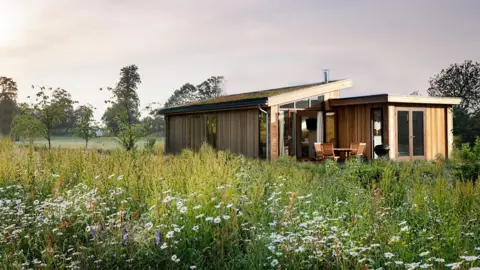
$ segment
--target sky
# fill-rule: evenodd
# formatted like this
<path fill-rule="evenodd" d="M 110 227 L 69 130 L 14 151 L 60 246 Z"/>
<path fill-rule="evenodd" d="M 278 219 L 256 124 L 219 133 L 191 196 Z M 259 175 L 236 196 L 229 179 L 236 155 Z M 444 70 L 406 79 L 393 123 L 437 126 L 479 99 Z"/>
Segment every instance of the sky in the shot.
<path fill-rule="evenodd" d="M 143 107 L 151 102 L 164 103 L 174 90 L 188 82 L 196 85 L 211 76 L 225 75 L 227 93 L 231 94 L 322 81 L 322 69 L 329 69 L 331 79 L 352 79 L 354 87 L 342 90 L 341 97 L 383 93 L 406 95 L 414 91 L 426 94 L 429 78 L 450 65 L 468 60 L 480 61 L 480 0 L 412 0 L 392 1 L 376 0 L 354 1 L 328 1 L 244 0 L 240 1 L 194 0 L 163 1 L 133 0 L 0 0 L 0 76 L 12 77 L 19 85 L 19 99 L 23 101 L 34 93 L 30 85 L 65 88 L 81 103 L 89 103 L 98 108 L 97 117 L 101 116 L 107 105 L 103 102 L 111 96 L 100 87 L 116 86 L 122 66 L 137 64 L 142 81 L 138 91 Z"/>

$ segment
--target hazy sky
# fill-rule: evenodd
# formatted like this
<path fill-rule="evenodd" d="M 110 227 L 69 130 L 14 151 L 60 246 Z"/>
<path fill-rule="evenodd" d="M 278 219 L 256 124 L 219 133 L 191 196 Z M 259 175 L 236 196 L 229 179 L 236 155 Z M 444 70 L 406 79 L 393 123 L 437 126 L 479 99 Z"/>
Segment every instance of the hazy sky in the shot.
<path fill-rule="evenodd" d="M 65 88 L 81 103 L 90 102 L 99 108 L 101 114 L 104 108 L 103 101 L 109 97 L 106 93 L 98 91 L 99 87 L 114 86 L 117 81 L 120 68 L 130 64 L 138 64 L 142 82 L 138 92 L 143 105 L 156 101 L 163 103 L 173 91 L 186 82 L 196 84 L 212 75 L 222 75 L 227 78 L 227 93 L 243 92 L 322 80 L 321 68 L 330 68 L 332 79 L 353 78 L 354 87 L 342 92 L 342 96 L 376 93 L 407 94 L 415 90 L 426 91 L 429 78 L 450 64 L 468 59 L 480 62 L 480 0 L 366 1 L 266 1 L 256 0 L 222 1 L 72 0 L 0 0 L 0 75 L 14 78 L 20 87 L 20 99 L 32 94 L 31 84 Z"/>

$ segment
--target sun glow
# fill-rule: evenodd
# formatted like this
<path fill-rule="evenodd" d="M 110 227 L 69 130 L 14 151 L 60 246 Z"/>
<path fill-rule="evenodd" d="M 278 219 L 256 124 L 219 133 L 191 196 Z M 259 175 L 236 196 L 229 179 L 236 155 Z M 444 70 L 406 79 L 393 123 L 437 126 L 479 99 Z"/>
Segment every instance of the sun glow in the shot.
<path fill-rule="evenodd" d="M 20 22 L 19 14 L 15 14 L 14 10 L 8 6 L 4 6 L 3 3 L 0 7 L 0 46 L 5 46 L 10 45 L 13 41 L 18 33 L 19 29 L 19 20 Z"/>

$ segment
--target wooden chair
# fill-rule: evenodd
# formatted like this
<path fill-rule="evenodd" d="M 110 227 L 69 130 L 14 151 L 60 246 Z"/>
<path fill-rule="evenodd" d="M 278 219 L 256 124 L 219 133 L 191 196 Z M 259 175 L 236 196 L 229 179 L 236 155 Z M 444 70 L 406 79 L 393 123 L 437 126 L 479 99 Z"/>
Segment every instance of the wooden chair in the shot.
<path fill-rule="evenodd" d="M 359 143 L 358 146 L 356 153 L 353 155 L 351 155 L 357 158 L 359 158 L 363 157 L 366 146 L 366 143 Z"/>
<path fill-rule="evenodd" d="M 352 153 L 351 151 L 350 155 L 357 155 L 358 150 L 359 146 L 359 143 L 357 142 L 351 142 L 350 145 L 351 150 L 352 148 Z"/>
<path fill-rule="evenodd" d="M 314 149 L 316 157 L 316 161 L 317 160 L 319 161 L 324 159 L 322 144 L 320 143 L 314 143 Z"/>
<path fill-rule="evenodd" d="M 323 150 L 323 155 L 325 159 L 332 159 L 335 161 L 336 161 L 340 158 L 339 157 L 335 155 L 334 150 L 334 145 L 331 143 L 324 143 L 326 144 L 322 144 L 321 146 Z"/>

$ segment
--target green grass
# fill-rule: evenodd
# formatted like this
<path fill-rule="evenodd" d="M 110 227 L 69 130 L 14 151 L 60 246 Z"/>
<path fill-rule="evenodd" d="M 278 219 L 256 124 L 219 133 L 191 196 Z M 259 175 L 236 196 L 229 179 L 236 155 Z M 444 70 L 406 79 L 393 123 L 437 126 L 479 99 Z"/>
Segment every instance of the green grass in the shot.
<path fill-rule="evenodd" d="M 52 136 L 52 148 L 85 148 L 85 141 L 80 138 L 75 137 L 71 136 Z M 89 141 L 88 146 L 89 149 L 95 149 L 114 150 L 119 147 L 115 137 L 98 137 L 100 138 L 95 138 Z M 48 141 L 45 139 L 38 139 L 33 143 L 38 146 L 48 146 Z M 146 139 L 140 139 L 138 143 L 138 147 L 142 148 L 146 141 Z M 156 144 L 160 144 L 163 145 L 164 139 L 162 138 L 156 138 L 157 140 Z M 25 145 L 24 141 L 19 143 Z"/>
<path fill-rule="evenodd" d="M 0 263 L 3 269 L 33 268 L 38 269 L 117 269 L 188 269 L 193 266 L 199 269 L 375 269 L 403 269 L 407 268 L 448 269 L 456 262 L 463 269 L 479 266 L 480 244 L 480 189 L 477 183 L 458 179 L 453 165 L 445 161 L 401 163 L 382 161 L 370 163 L 348 162 L 341 166 L 328 162 L 322 165 L 298 163 L 289 158 L 271 162 L 252 160 L 207 148 L 197 153 L 186 151 L 177 156 L 165 156 L 159 153 L 113 151 L 109 154 L 79 149 L 36 149 L 17 146 L 7 141 L 0 141 Z"/>

